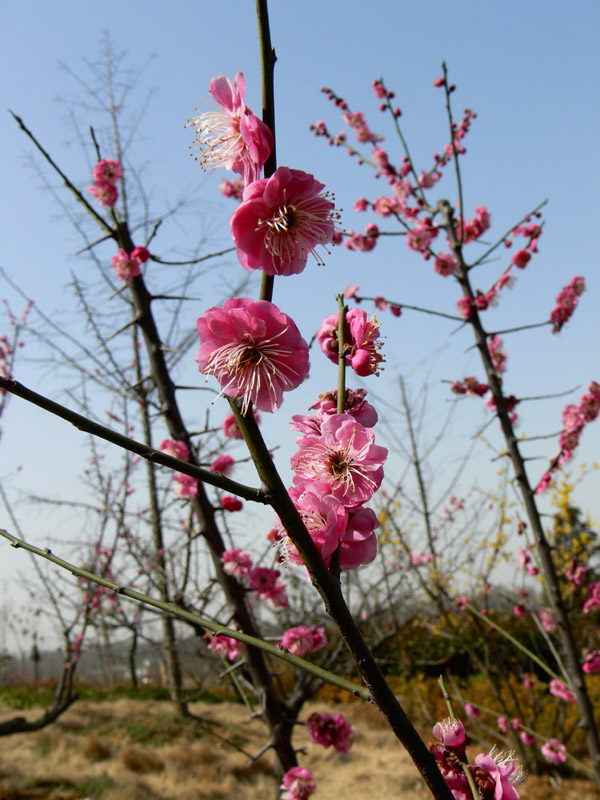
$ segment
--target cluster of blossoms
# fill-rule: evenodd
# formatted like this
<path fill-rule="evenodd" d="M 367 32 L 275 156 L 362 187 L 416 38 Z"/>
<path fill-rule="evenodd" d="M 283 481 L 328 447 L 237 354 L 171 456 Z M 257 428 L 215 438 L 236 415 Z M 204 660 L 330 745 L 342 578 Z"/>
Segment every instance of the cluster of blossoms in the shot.
<path fill-rule="evenodd" d="M 120 247 L 116 254 L 110 259 L 118 279 L 125 281 L 129 281 L 140 274 L 141 269 L 141 264 L 145 263 L 151 257 L 149 252 L 144 246 L 138 246 L 129 254 Z"/>
<path fill-rule="evenodd" d="M 238 547 L 224 551 L 221 557 L 224 572 L 242 582 L 247 583 L 248 587 L 258 598 L 268 600 L 274 607 L 285 608 L 289 604 L 284 584 L 278 580 L 280 574 L 279 570 L 258 566 L 253 566 L 252 558 Z"/>
<path fill-rule="evenodd" d="M 376 308 L 382 311 L 388 310 L 394 317 L 400 317 L 402 313 L 402 309 L 401 306 L 389 300 L 382 296 L 377 296 L 373 298 L 363 298 L 357 294 L 360 287 L 355 284 L 350 284 L 343 290 L 343 297 L 347 299 L 353 299 L 357 304 L 361 303 L 363 299 L 372 299 Z"/>
<path fill-rule="evenodd" d="M 377 544 L 374 531 L 379 525 L 375 512 L 364 506 L 381 484 L 387 450 L 375 444 L 371 427 L 377 420 L 377 414 L 371 405 L 365 402 L 365 390 L 347 390 L 344 413 L 337 414 L 337 391 L 322 395 L 319 402 L 312 406 L 318 410 L 315 414 L 294 416 L 292 428 L 305 434 L 297 439 L 299 449 L 290 461 L 295 474 L 290 495 L 325 562 L 329 564 L 334 553 L 338 551 L 340 569 L 350 569 L 371 562 L 375 556 Z M 286 554 L 292 563 L 302 564 L 301 558 L 292 542 L 284 538 Z"/>
<path fill-rule="evenodd" d="M 313 653 L 323 648 L 327 643 L 325 629 L 321 626 L 314 625 L 310 626 L 301 625 L 285 630 L 279 645 L 294 655 L 303 657 L 308 653 Z"/>
<path fill-rule="evenodd" d="M 116 183 L 122 176 L 122 168 L 119 160 L 103 159 L 97 163 L 93 169 L 93 185 L 88 188 L 89 193 L 104 206 L 109 207 L 114 206 L 118 198 L 118 191 Z"/>
<path fill-rule="evenodd" d="M 543 475 L 535 492 L 540 494 L 550 485 L 552 473 L 572 458 L 573 452 L 578 445 L 582 431 L 585 425 L 597 419 L 600 413 L 600 384 L 592 380 L 588 387 L 588 392 L 580 398 L 579 404 L 569 404 L 563 410 L 562 417 L 563 429 L 559 437 L 559 453 L 552 458 L 549 470 Z"/>
<path fill-rule="evenodd" d="M 354 742 L 355 734 L 351 726 L 341 713 L 333 715 L 328 713 L 322 714 L 314 712 L 306 720 L 311 742 L 321 745 L 327 749 L 331 746 L 336 750 L 342 753 L 347 753 Z"/>
<path fill-rule="evenodd" d="M 578 304 L 578 299 L 586 288 L 585 278 L 582 276 L 574 276 L 568 284 L 562 288 L 555 300 L 556 304 L 550 312 L 550 320 L 553 325 L 552 332 L 556 333 L 560 331 L 564 325 L 572 315 Z"/>
<path fill-rule="evenodd" d="M 458 800 L 473 800 L 473 795 L 465 771 L 466 769 L 471 775 L 481 800 L 520 800 L 516 787 L 524 780 L 526 776 L 513 751 L 498 752 L 495 747 L 488 753 L 481 753 L 476 756 L 474 765 L 467 763 L 466 749 L 467 739 L 464 727 L 459 719 L 446 719 L 434 726 L 433 733 L 438 741 L 429 745 L 430 750 L 434 755 L 439 768 L 454 797 Z"/>
<path fill-rule="evenodd" d="M 182 473 L 174 473 L 173 478 L 174 490 L 177 496 L 182 499 L 189 497 L 197 497 L 198 491 L 197 479 Z M 159 447 L 160 451 L 168 455 L 183 461 L 188 461 L 190 454 L 189 448 L 185 441 L 167 439 L 162 441 Z"/>
<path fill-rule="evenodd" d="M 365 312 L 357 308 L 352 308 L 344 315 L 343 349 L 346 366 L 350 366 L 360 377 L 378 373 L 379 364 L 384 360 L 383 356 L 378 352 L 381 346 L 379 330 L 379 325 L 375 317 L 369 318 Z M 334 363 L 338 363 L 339 355 L 338 329 L 339 321 L 339 314 L 334 314 L 327 317 L 322 323 L 317 334 L 317 340 L 323 353 Z"/>

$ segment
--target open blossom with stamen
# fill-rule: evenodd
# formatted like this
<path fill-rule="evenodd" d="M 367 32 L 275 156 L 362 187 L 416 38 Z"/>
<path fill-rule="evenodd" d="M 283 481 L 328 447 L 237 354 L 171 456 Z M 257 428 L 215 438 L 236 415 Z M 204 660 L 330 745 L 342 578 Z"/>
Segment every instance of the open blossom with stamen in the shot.
<path fill-rule="evenodd" d="M 489 754 L 480 754 L 475 757 L 475 764 L 486 773 L 495 781 L 494 800 L 519 800 L 519 795 L 515 787 L 525 780 L 526 774 L 516 757 L 514 751 L 505 751 L 497 752 L 494 747 Z"/>
<path fill-rule="evenodd" d="M 309 371 L 308 348 L 293 320 L 268 301 L 241 298 L 227 300 L 222 308 L 213 307 L 197 320 L 200 348 L 196 357 L 199 370 L 207 375 L 214 375 L 221 385 L 223 394 L 243 400 L 242 410 L 245 414 L 251 403 L 263 411 L 276 411 L 281 404 L 283 392 L 294 389 L 304 381 Z"/>
<path fill-rule="evenodd" d="M 245 98 L 246 83 L 242 73 L 238 71 L 232 83 L 226 76 L 219 76 L 212 79 L 209 84 L 209 93 L 214 101 L 222 108 L 218 111 L 205 112 L 190 120 L 189 124 L 195 127 L 195 141 L 201 151 L 200 164 L 207 169 L 222 167 L 242 175 L 246 185 L 258 179 L 262 168 L 270 154 L 273 146 L 273 138 L 268 126 L 246 107 Z"/>
<path fill-rule="evenodd" d="M 380 485 L 383 478 L 383 464 L 387 456 L 387 449 L 375 444 L 373 430 L 362 427 L 350 414 L 337 414 L 327 417 L 322 423 L 320 436 L 312 435 L 301 437 L 297 440 L 300 448 L 291 460 L 292 469 L 296 472 L 295 483 L 306 481 L 321 481 L 329 486 L 329 492 L 341 501 L 346 506 L 352 507 L 367 502 Z"/>
<path fill-rule="evenodd" d="M 334 221 L 338 216 L 333 203 L 323 191 L 324 186 L 311 175 L 300 170 L 280 166 L 270 178 L 255 181 L 245 189 L 242 202 L 233 215 L 231 221 L 231 233 L 237 248 L 238 259 L 245 270 L 260 269 L 270 275 L 290 275 L 302 272 L 306 265 L 309 254 L 313 255 L 319 264 L 323 262 L 315 248 L 319 245 L 324 246 L 332 242 L 334 231 Z"/>

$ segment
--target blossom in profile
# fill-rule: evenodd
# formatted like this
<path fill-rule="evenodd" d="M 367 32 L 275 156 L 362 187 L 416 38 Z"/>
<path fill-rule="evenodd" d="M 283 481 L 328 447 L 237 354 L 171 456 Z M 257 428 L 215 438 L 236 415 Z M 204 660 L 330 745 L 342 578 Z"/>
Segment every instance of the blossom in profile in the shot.
<path fill-rule="evenodd" d="M 217 378 L 225 395 L 242 399 L 242 412 L 246 414 L 251 403 L 263 411 L 276 411 L 281 404 L 283 392 L 296 388 L 307 377 L 309 370 L 308 348 L 293 320 L 268 301 L 241 298 L 227 300 L 222 308 L 213 307 L 197 320 L 197 325 L 200 347 L 196 359 L 200 372 Z"/>
<path fill-rule="evenodd" d="M 464 751 L 466 744 L 466 735 L 463 723 L 458 719 L 446 718 L 440 722 L 436 723 L 432 730 L 434 736 L 447 748 L 453 749 L 459 752 Z"/>
<path fill-rule="evenodd" d="M 334 204 L 324 192 L 324 185 L 316 180 L 314 176 L 300 170 L 280 166 L 270 178 L 256 180 L 245 189 L 242 202 L 231 217 L 231 233 L 237 248 L 237 256 L 242 266 L 247 270 L 259 269 L 272 276 L 297 274 L 304 270 L 309 255 L 313 255 L 319 264 L 323 262 L 315 247 L 331 244 L 334 233 L 334 220 L 338 217 Z"/>
<path fill-rule="evenodd" d="M 242 440 L 243 436 L 238 424 L 234 413 L 231 413 L 226 416 L 221 425 L 222 433 L 228 438 Z M 255 410 L 253 414 L 258 425 L 260 422 L 260 416 L 259 412 Z"/>
<path fill-rule="evenodd" d="M 303 767 L 298 766 L 292 768 L 285 773 L 280 787 L 282 790 L 281 800 L 307 800 L 315 790 L 316 786 L 312 772 L 308 769 Z"/>
<path fill-rule="evenodd" d="M 545 759 L 554 764 L 558 765 L 565 761 L 566 761 L 566 747 L 557 738 L 551 738 L 540 747 L 541 752 Z"/>
<path fill-rule="evenodd" d="M 234 77 L 233 84 L 226 76 L 219 76 L 212 79 L 209 84 L 209 95 L 221 109 L 202 113 L 197 117 L 190 120 L 188 124 L 195 128 L 195 141 L 200 151 L 199 162 L 204 169 L 223 167 L 241 175 L 246 185 L 258 179 L 262 168 L 273 148 L 273 137 L 267 125 L 261 120 L 246 106 L 245 97 L 246 86 L 243 74 L 239 72 Z"/>
<path fill-rule="evenodd" d="M 379 366 L 384 360 L 383 356 L 378 352 L 382 344 L 379 331 L 379 324 L 374 316 L 370 318 L 362 309 L 352 308 L 345 314 L 344 323 L 344 350 L 346 366 L 352 367 L 359 376 L 366 376 L 372 374 L 378 374 Z M 323 353 L 334 363 L 338 363 L 338 330 L 339 312 L 327 317 L 322 323 L 317 334 L 317 340 Z"/>
<path fill-rule="evenodd" d="M 361 425 L 349 414 L 337 414 L 327 417 L 322 423 L 320 435 L 308 435 L 297 439 L 300 448 L 291 460 L 292 469 L 296 472 L 295 483 L 315 481 L 321 482 L 329 487 L 329 492 L 346 506 L 357 506 L 368 501 L 381 484 L 383 477 L 383 464 L 387 456 L 387 449 L 375 444 L 372 430 Z"/>
<path fill-rule="evenodd" d="M 306 723 L 309 733 L 312 742 L 321 745 L 327 749 L 331 746 L 338 751 L 344 753 L 348 752 L 355 738 L 355 734 L 350 723 L 346 720 L 342 714 L 333 715 L 329 713 L 319 714 L 318 712 L 314 712 L 307 718 Z"/>

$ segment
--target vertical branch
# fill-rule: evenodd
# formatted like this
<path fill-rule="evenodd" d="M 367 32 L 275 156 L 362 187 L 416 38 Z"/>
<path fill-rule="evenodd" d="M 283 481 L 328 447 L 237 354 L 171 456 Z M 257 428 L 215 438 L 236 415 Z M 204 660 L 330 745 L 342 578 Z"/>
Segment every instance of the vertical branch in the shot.
<path fill-rule="evenodd" d="M 487 336 L 474 303 L 474 295 L 453 222 L 452 208 L 447 201 L 441 201 L 440 206 L 443 227 L 446 231 L 453 253 L 458 261 L 456 276 L 465 294 L 472 301 L 472 315 L 469 320 L 485 371 L 488 383 L 494 399 L 497 414 L 518 485 L 526 511 L 553 612 L 557 621 L 568 670 L 581 716 L 581 724 L 585 731 L 589 750 L 593 762 L 596 781 L 600 787 L 600 738 L 595 720 L 593 707 L 587 688 L 579 654 L 569 616 L 562 594 L 549 543 L 544 532 L 533 489 L 530 485 L 524 462 L 507 408 L 502 386 L 487 345 Z"/>
<path fill-rule="evenodd" d="M 277 170 L 275 124 L 274 77 L 274 66 L 277 59 L 271 40 L 267 0 L 256 0 L 256 9 L 260 50 L 262 97 L 262 115 L 264 123 L 269 127 L 273 137 L 273 149 L 264 166 L 264 173 L 265 179 L 269 177 Z M 274 277 L 263 272 L 261 282 L 259 299 L 272 301 L 274 282 Z"/>

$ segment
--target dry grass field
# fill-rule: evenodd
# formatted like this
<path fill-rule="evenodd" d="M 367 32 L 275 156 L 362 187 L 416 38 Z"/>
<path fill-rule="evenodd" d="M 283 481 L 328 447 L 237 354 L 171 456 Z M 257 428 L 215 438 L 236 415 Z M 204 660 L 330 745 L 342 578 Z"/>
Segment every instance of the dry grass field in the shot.
<path fill-rule="evenodd" d="M 0 750 L 0 800 L 190 800 L 228 800 L 275 800 L 270 757 L 266 755 L 248 769 L 248 757 L 208 733 L 211 729 L 244 750 L 255 754 L 263 744 L 263 727 L 250 718 L 245 707 L 231 703 L 192 705 L 192 711 L 202 722 L 176 720 L 168 702 L 122 699 L 102 702 L 79 701 L 53 725 L 39 732 L 5 737 Z M 359 705 L 344 705 L 343 712 L 354 726 L 358 737 L 347 756 L 310 744 L 304 726 L 299 727 L 296 739 L 298 746 L 308 745 L 302 763 L 314 772 L 317 782 L 316 800 L 396 800 L 416 800 L 429 797 L 408 757 L 385 729 L 375 709 Z M 590 782 L 559 782 L 531 776 L 521 788 L 522 800 L 591 800 L 599 797 Z M 333 710 L 324 703 L 312 703 L 305 712 Z M 0 720 L 15 716 L 14 709 L 0 708 Z M 22 713 L 35 718 L 39 712 L 33 709 Z"/>

